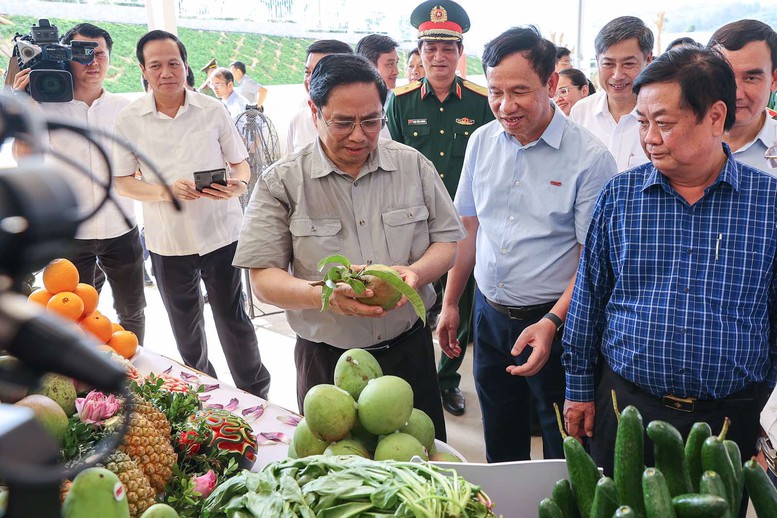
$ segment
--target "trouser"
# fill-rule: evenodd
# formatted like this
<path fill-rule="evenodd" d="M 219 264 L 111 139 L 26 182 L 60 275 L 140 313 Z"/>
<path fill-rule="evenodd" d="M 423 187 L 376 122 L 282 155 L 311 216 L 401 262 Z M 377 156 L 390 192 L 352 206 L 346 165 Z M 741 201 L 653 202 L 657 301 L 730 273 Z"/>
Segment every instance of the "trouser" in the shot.
<path fill-rule="evenodd" d="M 461 346 L 461 354 L 455 358 L 450 358 L 442 353 L 438 365 L 437 376 L 441 390 L 457 388 L 460 384 L 461 376 L 458 371 L 463 361 L 468 345 L 472 340 L 473 334 L 473 301 L 475 285 L 474 275 L 470 274 L 467 284 L 459 302 L 460 323 L 457 332 L 457 338 Z M 438 300 L 442 300 L 443 294 L 447 280 L 447 274 L 435 284 Z"/>
<path fill-rule="evenodd" d="M 552 345 L 550 357 L 538 374 L 529 377 L 514 376 L 505 371 L 510 364 L 521 365 L 525 363 L 533 348 L 527 346 L 518 357 L 511 356 L 511 350 L 517 338 L 525 328 L 539 321 L 554 304 L 550 303 L 525 314 L 525 318 L 510 318 L 489 305 L 480 290 L 475 288 L 474 362 L 473 367 L 476 388 L 481 407 L 486 447 L 487 462 L 500 462 L 530 459 L 531 443 L 531 407 L 535 407 L 540 423 L 543 440 L 543 455 L 546 459 L 563 458 L 562 440 L 557 424 L 553 403 L 563 406 L 565 385 L 564 374 L 560 359 L 562 348 L 560 340 L 555 340 Z"/>
<path fill-rule="evenodd" d="M 164 256 L 151 252 L 151 258 L 159 290 L 169 318 L 178 349 L 186 365 L 216 378 L 215 370 L 209 360 L 203 314 L 204 302 L 200 289 L 200 280 L 205 284 L 219 339 L 235 386 L 266 400 L 270 384 L 270 374 L 261 361 L 255 330 L 245 311 L 242 300 L 240 270 L 232 266 L 236 242 L 204 255 Z"/>
<path fill-rule="evenodd" d="M 646 427 L 651 421 L 662 420 L 675 426 L 685 440 L 695 422 L 708 422 L 715 436 L 721 432 L 725 416 L 731 420 L 726 439 L 737 442 L 744 462 L 756 454 L 756 443 L 760 427 L 759 417 L 764 401 L 765 388 L 757 384 L 721 400 L 715 401 L 702 401 L 695 404 L 692 412 L 683 411 L 665 406 L 663 399 L 655 396 L 617 374 L 605 363 L 602 368 L 601 378 L 597 387 L 595 397 L 596 404 L 594 433 L 589 443 L 592 457 L 598 466 L 602 467 L 605 475 L 612 477 L 615 439 L 617 434 L 617 418 L 613 409 L 611 392 L 615 390 L 619 410 L 633 404 L 639 411 Z M 645 466 L 655 466 L 652 443 L 646 438 L 644 452 Z M 745 516 L 747 501 L 746 496 L 743 500 L 743 509 L 739 516 Z"/>
<path fill-rule="evenodd" d="M 430 329 L 419 320 L 412 328 L 394 339 L 366 348 L 379 362 L 384 375 L 393 375 L 403 378 L 411 385 L 414 395 L 414 407 L 424 411 L 434 423 L 436 439 L 445 442 L 447 437 L 439 387 L 436 377 L 434 351 Z M 323 343 L 309 341 L 298 336 L 295 348 L 295 362 L 297 373 L 297 398 L 300 411 L 303 410 L 304 397 L 312 386 L 320 384 L 333 384 L 335 365 L 345 349 L 336 347 Z"/>
<path fill-rule="evenodd" d="M 138 229 L 134 228 L 120 237 L 104 239 L 75 240 L 65 257 L 73 262 L 79 272 L 80 282 L 92 285 L 100 292 L 106 277 L 111 287 L 114 308 L 118 316 L 119 324 L 125 329 L 132 332 L 137 336 L 140 343 L 144 344 L 145 320 L 144 309 L 146 305 L 144 290 L 142 248 L 140 243 Z"/>

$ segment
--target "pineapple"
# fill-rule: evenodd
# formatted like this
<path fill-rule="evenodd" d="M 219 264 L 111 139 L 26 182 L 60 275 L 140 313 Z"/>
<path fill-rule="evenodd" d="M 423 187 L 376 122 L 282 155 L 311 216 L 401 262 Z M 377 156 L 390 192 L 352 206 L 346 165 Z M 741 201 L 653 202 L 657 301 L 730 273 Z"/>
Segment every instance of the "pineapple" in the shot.
<path fill-rule="evenodd" d="M 124 486 L 126 492 L 129 505 L 129 510 L 131 518 L 137 518 L 149 507 L 155 503 L 155 498 L 156 492 L 151 486 L 148 479 L 143 472 L 133 460 L 126 454 L 120 451 L 115 451 L 106 461 L 105 468 L 117 475 Z"/>
<path fill-rule="evenodd" d="M 176 455 L 171 444 L 141 413 L 134 411 L 131 416 L 130 426 L 119 450 L 127 454 L 138 466 L 148 478 L 151 485 L 157 492 L 161 492 L 172 476 L 172 469 L 177 459 Z"/>
<path fill-rule="evenodd" d="M 161 412 L 148 401 L 139 396 L 135 395 L 133 398 L 133 409 L 145 417 L 148 422 L 164 437 L 167 442 L 170 442 L 171 438 L 171 426 L 164 414 Z"/>

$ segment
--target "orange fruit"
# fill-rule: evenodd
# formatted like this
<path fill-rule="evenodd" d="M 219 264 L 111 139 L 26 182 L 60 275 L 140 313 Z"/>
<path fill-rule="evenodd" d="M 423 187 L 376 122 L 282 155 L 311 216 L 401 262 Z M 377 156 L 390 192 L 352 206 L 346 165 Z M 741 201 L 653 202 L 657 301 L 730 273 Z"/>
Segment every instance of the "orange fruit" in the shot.
<path fill-rule="evenodd" d="M 116 352 L 125 358 L 129 359 L 136 353 L 138 345 L 138 340 L 135 334 L 130 331 L 118 331 L 113 333 L 108 343 L 109 346 L 113 348 Z"/>
<path fill-rule="evenodd" d="M 48 292 L 45 288 L 41 288 L 34 291 L 28 296 L 28 300 L 36 303 L 41 305 L 45 307 L 53 295 L 52 293 Z"/>
<path fill-rule="evenodd" d="M 43 282 L 45 287 L 49 292 L 54 294 L 62 292 L 74 292 L 79 283 L 79 275 L 78 271 L 73 263 L 66 259 L 56 259 L 46 266 L 43 271 Z"/>
<path fill-rule="evenodd" d="M 65 291 L 56 294 L 51 297 L 46 306 L 48 310 L 52 311 L 69 320 L 77 321 L 83 312 L 84 304 L 82 300 L 74 293 Z"/>
<path fill-rule="evenodd" d="M 81 316 L 82 318 L 90 314 L 96 310 L 99 300 L 99 295 L 96 289 L 91 285 L 83 283 L 79 283 L 74 292 L 77 295 L 81 298 L 84 304 L 84 310 Z"/>
<path fill-rule="evenodd" d="M 98 311 L 94 311 L 82 319 L 81 319 L 80 324 L 83 329 L 89 332 L 103 344 L 109 341 L 113 332 L 112 324 L 110 320 Z"/>
<path fill-rule="evenodd" d="M 113 332 L 120 331 L 124 331 L 125 329 L 118 323 L 112 322 L 112 330 Z"/>

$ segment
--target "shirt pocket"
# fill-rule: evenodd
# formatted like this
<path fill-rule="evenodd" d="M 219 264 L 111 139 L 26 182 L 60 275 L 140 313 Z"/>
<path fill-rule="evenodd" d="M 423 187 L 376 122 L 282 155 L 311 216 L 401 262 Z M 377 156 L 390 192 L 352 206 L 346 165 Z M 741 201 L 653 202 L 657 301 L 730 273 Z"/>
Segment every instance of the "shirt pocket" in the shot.
<path fill-rule="evenodd" d="M 420 205 L 406 208 L 383 212 L 382 217 L 389 255 L 393 264 L 402 265 L 409 265 L 416 261 L 423 255 L 430 245 L 428 221 L 429 212 L 426 206 Z"/>
<path fill-rule="evenodd" d="M 457 128 L 453 130 L 453 142 L 452 157 L 464 157 L 469 137 L 472 133 L 471 129 Z"/>
<path fill-rule="evenodd" d="M 426 141 L 430 133 L 431 128 L 427 125 L 417 125 L 419 126 L 409 125 L 404 127 L 403 133 L 405 137 L 405 144 L 415 148 L 419 143 Z"/>
<path fill-rule="evenodd" d="M 318 279 L 322 275 L 316 268 L 318 262 L 325 257 L 343 253 L 343 245 L 342 226 L 340 220 L 336 218 L 313 219 L 309 218 L 298 218 L 291 221 L 289 225 L 293 243 L 293 264 L 295 276 L 308 279 Z"/>

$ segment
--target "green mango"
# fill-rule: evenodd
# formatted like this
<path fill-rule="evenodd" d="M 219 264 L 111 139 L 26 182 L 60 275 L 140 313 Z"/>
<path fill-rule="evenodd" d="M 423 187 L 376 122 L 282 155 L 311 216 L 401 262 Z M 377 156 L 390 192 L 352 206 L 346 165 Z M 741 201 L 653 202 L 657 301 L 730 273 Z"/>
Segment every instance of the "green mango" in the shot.
<path fill-rule="evenodd" d="M 113 473 L 103 468 L 88 468 L 76 476 L 63 504 L 61 517 L 66 518 L 90 518 L 98 516 L 102 518 L 129 518 L 129 507 L 125 490 L 118 477 Z"/>

